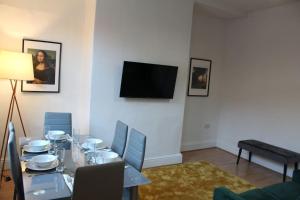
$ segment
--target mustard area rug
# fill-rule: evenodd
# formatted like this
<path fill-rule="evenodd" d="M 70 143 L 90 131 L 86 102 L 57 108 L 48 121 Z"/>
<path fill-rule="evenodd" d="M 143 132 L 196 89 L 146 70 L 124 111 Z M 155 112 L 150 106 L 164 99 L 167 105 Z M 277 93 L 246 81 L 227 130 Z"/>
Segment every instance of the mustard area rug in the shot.
<path fill-rule="evenodd" d="M 151 184 L 139 187 L 139 192 L 140 200 L 213 200 L 213 192 L 216 187 L 224 186 L 238 193 L 246 191 L 255 188 L 255 186 L 236 176 L 230 174 L 207 162 L 194 162 L 182 164 L 174 165 L 146 169 L 142 171 L 144 175 L 151 180 Z"/>

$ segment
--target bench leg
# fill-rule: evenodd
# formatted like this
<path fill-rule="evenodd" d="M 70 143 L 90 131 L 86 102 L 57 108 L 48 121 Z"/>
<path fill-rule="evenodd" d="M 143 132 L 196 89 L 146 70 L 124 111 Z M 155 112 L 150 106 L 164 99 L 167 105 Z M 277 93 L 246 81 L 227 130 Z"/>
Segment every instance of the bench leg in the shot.
<path fill-rule="evenodd" d="M 249 161 L 248 159 L 249 163 L 251 163 L 252 156 L 252 152 L 249 152 Z"/>
<path fill-rule="evenodd" d="M 284 168 L 283 177 L 283 182 L 287 181 L 286 180 L 287 168 L 287 164 L 284 164 Z"/>
<path fill-rule="evenodd" d="M 295 170 L 298 170 L 298 162 L 295 162 Z"/>
<path fill-rule="evenodd" d="M 242 147 L 241 149 L 240 147 L 237 160 L 236 165 L 240 164 L 239 163 L 242 151 Z"/>

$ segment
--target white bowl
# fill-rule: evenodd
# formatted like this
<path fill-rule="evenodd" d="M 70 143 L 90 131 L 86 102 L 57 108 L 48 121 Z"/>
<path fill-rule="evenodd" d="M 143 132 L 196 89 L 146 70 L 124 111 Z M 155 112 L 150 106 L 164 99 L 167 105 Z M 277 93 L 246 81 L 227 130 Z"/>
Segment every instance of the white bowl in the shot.
<path fill-rule="evenodd" d="M 36 156 L 31 159 L 31 162 L 35 163 L 38 167 L 45 167 L 43 168 L 51 166 L 53 162 L 55 162 L 57 160 L 57 156 L 46 154 L 48 155 L 40 155 Z"/>
<path fill-rule="evenodd" d="M 32 150 L 37 151 L 41 151 L 45 149 L 50 145 L 50 141 L 46 140 L 33 140 L 29 142 L 28 145 Z"/>
<path fill-rule="evenodd" d="M 52 131 L 48 131 L 49 140 L 50 139 L 58 140 L 64 138 L 65 134 L 65 132 L 60 130 L 50 130 Z"/>
<path fill-rule="evenodd" d="M 102 151 L 98 151 L 97 154 L 96 162 L 99 164 L 103 162 L 106 163 L 115 161 L 119 156 L 118 154 L 114 152 Z"/>
<path fill-rule="evenodd" d="M 92 149 L 94 148 L 98 148 L 102 147 L 102 145 L 103 141 L 101 139 L 93 138 L 89 138 L 85 140 L 86 145 L 87 143 L 88 148 Z"/>

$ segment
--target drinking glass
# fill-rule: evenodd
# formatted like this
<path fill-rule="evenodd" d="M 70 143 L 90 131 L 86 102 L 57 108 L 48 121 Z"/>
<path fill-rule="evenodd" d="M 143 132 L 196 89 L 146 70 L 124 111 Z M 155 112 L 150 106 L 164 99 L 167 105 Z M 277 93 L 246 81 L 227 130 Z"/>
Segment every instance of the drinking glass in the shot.
<path fill-rule="evenodd" d="M 89 149 L 86 154 L 87 158 L 87 160 L 88 164 L 92 164 L 90 165 L 96 164 L 97 153 L 97 149 L 96 144 L 90 144 L 89 147 Z"/>
<path fill-rule="evenodd" d="M 58 150 L 57 148 L 56 155 L 59 163 L 56 169 L 57 172 L 63 172 L 64 170 L 64 163 L 65 153 L 65 149 L 63 148 L 59 148 Z"/>
<path fill-rule="evenodd" d="M 73 128 L 72 133 L 72 158 L 75 163 L 79 160 L 80 156 L 80 150 L 81 152 L 80 143 L 80 130 L 75 128 Z"/>
<path fill-rule="evenodd" d="M 76 144 L 74 145 L 79 146 L 80 140 L 80 129 L 73 128 L 72 136 L 72 140 L 73 144 Z"/>
<path fill-rule="evenodd" d="M 57 140 L 52 140 L 50 145 L 51 145 L 48 151 L 49 154 L 54 155 L 56 153 L 58 146 L 57 142 L 55 141 Z"/>
<path fill-rule="evenodd" d="M 48 133 L 51 129 L 52 128 L 48 125 L 45 125 L 43 129 L 43 134 L 48 140 L 49 138 L 50 137 L 47 138 L 46 136 L 49 136 Z"/>

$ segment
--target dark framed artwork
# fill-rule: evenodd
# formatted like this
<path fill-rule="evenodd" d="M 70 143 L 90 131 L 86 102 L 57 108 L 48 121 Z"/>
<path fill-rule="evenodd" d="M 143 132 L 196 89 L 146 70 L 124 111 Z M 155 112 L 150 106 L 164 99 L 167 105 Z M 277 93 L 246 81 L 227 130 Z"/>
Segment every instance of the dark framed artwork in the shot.
<path fill-rule="evenodd" d="M 188 96 L 200 96 L 205 97 L 209 96 L 209 89 L 211 70 L 212 60 L 206 59 L 191 58 L 190 61 L 189 79 L 188 90 Z"/>
<path fill-rule="evenodd" d="M 33 57 L 33 62 L 34 80 L 28 81 L 22 81 L 22 85 L 21 88 L 22 92 L 39 92 L 56 93 L 60 93 L 60 79 L 61 57 L 62 43 L 56 42 L 38 40 L 28 39 L 23 39 L 22 48 L 23 52 L 27 53 L 31 53 Z"/>

